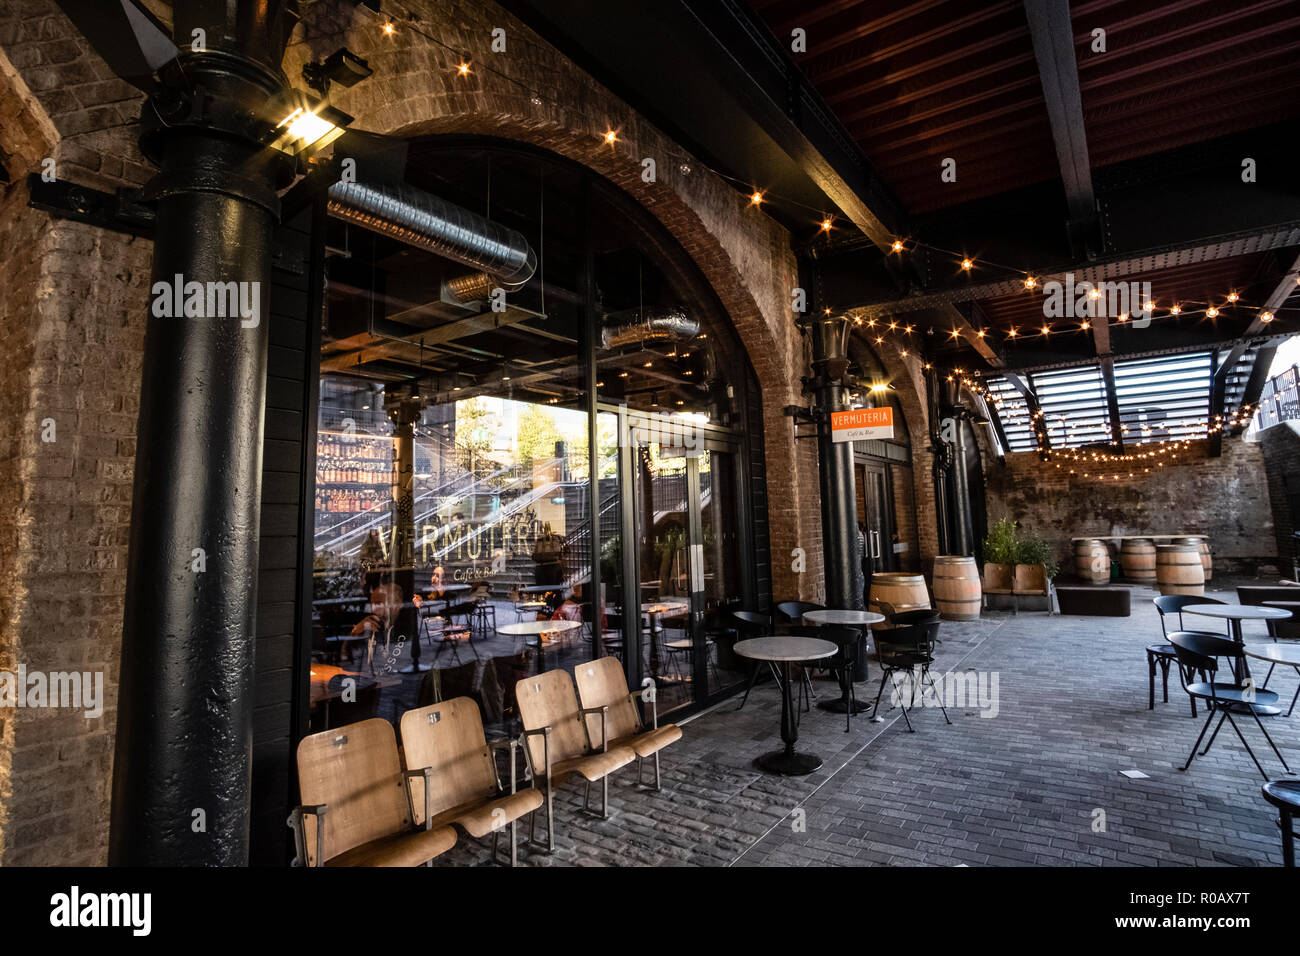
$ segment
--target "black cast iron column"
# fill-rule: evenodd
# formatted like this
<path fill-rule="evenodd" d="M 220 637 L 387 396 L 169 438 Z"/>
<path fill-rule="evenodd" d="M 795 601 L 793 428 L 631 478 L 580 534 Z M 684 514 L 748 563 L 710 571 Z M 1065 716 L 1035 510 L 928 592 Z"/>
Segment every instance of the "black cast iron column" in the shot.
<path fill-rule="evenodd" d="M 275 3 L 181 1 L 173 5 L 181 65 L 143 107 L 141 148 L 162 170 L 146 194 L 157 201 L 151 310 L 146 329 L 119 695 L 109 859 L 112 865 L 246 865 L 248 858 L 253 666 L 272 231 L 278 215 L 276 188 L 283 183 L 282 160 L 257 141 L 255 119 L 284 81 L 277 67 L 282 46 Z M 255 313 L 214 318 L 207 283 L 237 283 L 216 288 L 214 301 L 233 289 Z M 193 307 L 176 317 L 174 286 Z M 205 50 L 191 49 L 195 28 L 204 30 Z M 159 295 L 173 295 L 170 318 Z"/>
<path fill-rule="evenodd" d="M 850 327 L 848 317 L 828 317 L 810 322 L 814 376 L 812 382 L 815 404 L 823 417 L 818 438 L 823 542 L 827 607 L 841 609 L 862 609 L 864 586 L 858 532 L 853 464 L 853 444 L 849 442 L 834 443 L 831 436 L 830 413 L 844 409 L 844 378 L 848 369 L 847 344 Z"/>

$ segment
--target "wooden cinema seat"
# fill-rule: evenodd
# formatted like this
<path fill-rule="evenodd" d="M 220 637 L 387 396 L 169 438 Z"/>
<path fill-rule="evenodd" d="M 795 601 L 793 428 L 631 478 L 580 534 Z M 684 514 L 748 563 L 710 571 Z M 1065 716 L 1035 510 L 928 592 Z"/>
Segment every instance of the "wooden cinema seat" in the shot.
<path fill-rule="evenodd" d="M 504 825 L 510 825 L 510 866 L 517 864 L 517 820 L 541 807 L 542 793 L 532 788 L 517 792 L 516 757 L 517 739 L 487 742 L 478 703 L 464 696 L 404 713 L 400 727 L 416 824 L 424 824 L 425 795 L 434 826 L 457 825 L 477 839 L 493 835 L 493 860 L 498 859 L 497 839 Z M 502 787 L 493 750 L 509 749 L 511 777 L 509 791 Z"/>
<path fill-rule="evenodd" d="M 569 674 L 561 669 L 521 679 L 516 686 L 516 700 L 526 743 L 525 751 L 534 785 L 541 780 L 545 789 L 547 838 L 545 846 L 549 852 L 554 850 L 553 787 L 574 774 L 582 776 L 586 783 L 583 806 L 584 812 L 595 813 L 590 806 L 591 783 L 602 782 L 602 802 L 599 817 L 608 817 L 608 775 L 636 759 L 636 752 L 628 746 L 610 746 L 605 707 L 594 710 L 600 726 L 590 738 L 583 722 L 586 712 L 580 709 Z M 530 822 L 530 843 L 540 845 L 533 835 L 535 814 Z"/>
<path fill-rule="evenodd" d="M 374 718 L 304 737 L 297 747 L 297 763 L 302 804 L 294 809 L 289 822 L 294 831 L 298 863 L 310 866 L 415 866 L 425 864 L 454 846 L 458 837 L 450 826 L 434 826 L 426 821 L 424 828 L 415 830 L 408 788 L 401 768 L 395 734 L 389 721 Z M 309 839 L 305 823 L 308 816 L 314 819 L 314 839 Z"/>
<path fill-rule="evenodd" d="M 644 727 L 636 703 L 637 698 L 645 698 L 644 692 L 629 692 L 622 665 L 616 657 L 606 657 L 596 661 L 579 665 L 575 669 L 575 678 L 580 702 L 586 716 L 588 733 L 591 739 L 600 739 L 601 710 L 604 714 L 611 747 L 629 746 L 637 756 L 638 784 L 643 783 L 643 758 L 654 756 L 654 789 L 659 790 L 661 785 L 659 751 L 681 738 L 683 731 L 675 724 L 657 725 L 657 704 L 653 692 L 648 695 L 652 717 L 651 728 Z"/>

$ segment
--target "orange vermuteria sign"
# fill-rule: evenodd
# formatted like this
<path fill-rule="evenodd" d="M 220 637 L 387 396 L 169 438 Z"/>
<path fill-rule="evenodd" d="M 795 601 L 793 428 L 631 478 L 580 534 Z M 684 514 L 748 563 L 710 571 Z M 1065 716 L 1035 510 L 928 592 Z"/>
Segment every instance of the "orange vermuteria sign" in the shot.
<path fill-rule="evenodd" d="M 849 442 L 872 439 L 894 438 L 892 407 L 887 406 L 878 408 L 855 409 L 831 412 L 831 428 L 833 442 Z"/>

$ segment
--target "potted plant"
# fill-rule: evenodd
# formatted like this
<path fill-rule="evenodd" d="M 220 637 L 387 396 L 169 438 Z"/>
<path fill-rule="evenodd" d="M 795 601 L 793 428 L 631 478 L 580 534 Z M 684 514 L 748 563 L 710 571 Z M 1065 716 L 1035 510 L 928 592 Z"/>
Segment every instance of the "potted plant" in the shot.
<path fill-rule="evenodd" d="M 1017 535 L 1015 551 L 1015 563 L 1019 566 L 1042 567 L 1047 580 L 1053 579 L 1060 569 L 1053 549 L 1042 537 L 1035 533 Z"/>
<path fill-rule="evenodd" d="M 983 542 L 982 551 L 984 563 L 984 578 L 986 589 L 1010 589 L 1015 565 L 1018 559 L 1016 525 L 1011 519 L 1005 517 L 1000 519 L 991 526 Z"/>
<path fill-rule="evenodd" d="M 1013 579 L 1017 602 L 1021 597 L 1030 597 L 1036 605 L 1040 598 L 1047 602 L 1047 610 L 1051 611 L 1051 583 L 1059 569 L 1053 548 L 1042 537 L 1035 533 L 1017 535 L 1016 552 L 1016 563 Z"/>

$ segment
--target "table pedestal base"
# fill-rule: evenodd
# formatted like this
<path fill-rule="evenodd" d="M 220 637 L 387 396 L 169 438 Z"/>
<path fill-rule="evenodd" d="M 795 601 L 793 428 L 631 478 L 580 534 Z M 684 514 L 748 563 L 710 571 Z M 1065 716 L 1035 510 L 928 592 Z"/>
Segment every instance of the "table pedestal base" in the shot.
<path fill-rule="evenodd" d="M 755 765 L 766 771 L 787 776 L 799 776 L 811 774 L 821 768 L 823 764 L 822 759 L 815 755 L 803 753 L 792 753 L 785 750 L 781 750 L 768 753 L 755 759 Z"/>

